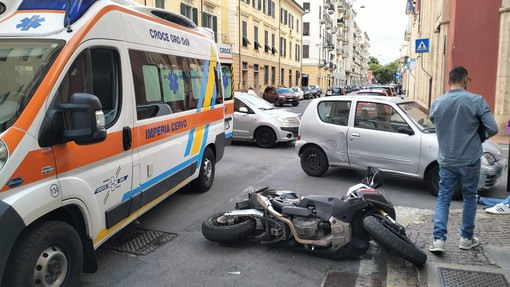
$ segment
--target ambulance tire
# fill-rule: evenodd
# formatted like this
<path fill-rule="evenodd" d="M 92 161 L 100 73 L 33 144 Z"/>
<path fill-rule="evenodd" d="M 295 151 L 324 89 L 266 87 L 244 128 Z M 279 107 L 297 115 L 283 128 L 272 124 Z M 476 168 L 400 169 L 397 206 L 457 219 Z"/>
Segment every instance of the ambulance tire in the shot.
<path fill-rule="evenodd" d="M 198 178 L 191 182 L 191 187 L 193 191 L 200 192 L 207 192 L 212 186 L 214 180 L 215 172 L 215 156 L 211 148 L 207 147 L 203 154 Z"/>
<path fill-rule="evenodd" d="M 22 286 L 77 286 L 78 284 L 83 262 L 83 250 L 80 238 L 75 229 L 67 223 L 59 221 L 47 221 L 27 228 L 17 241 L 10 255 L 4 275 L 3 286 L 9 286 L 13 287 Z"/>

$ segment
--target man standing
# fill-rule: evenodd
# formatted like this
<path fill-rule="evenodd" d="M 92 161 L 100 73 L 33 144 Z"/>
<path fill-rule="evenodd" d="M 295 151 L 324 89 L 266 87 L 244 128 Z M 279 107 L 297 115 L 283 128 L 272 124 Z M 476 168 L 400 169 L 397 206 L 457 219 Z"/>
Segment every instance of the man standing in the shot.
<path fill-rule="evenodd" d="M 482 96 L 468 92 L 467 87 L 471 80 L 468 76 L 468 72 L 465 67 L 456 66 L 449 73 L 449 79 L 450 91 L 436 99 L 431 105 L 430 117 L 435 126 L 439 145 L 438 152 L 438 162 L 440 166 L 439 177 L 440 175 L 439 190 L 435 211 L 433 236 L 434 240 L 429 250 L 433 252 L 444 252 L 444 246 L 446 239 L 449 210 L 451 199 L 458 182 L 462 185 L 463 203 L 462 223 L 460 233 L 460 249 L 468 250 L 479 245 L 479 241 L 474 235 L 474 224 L 477 206 L 476 197 L 480 171 L 480 158 L 483 152 L 480 137 L 478 133 L 479 124 L 484 124 L 488 138 L 498 133 L 498 127 L 486 101 Z"/>

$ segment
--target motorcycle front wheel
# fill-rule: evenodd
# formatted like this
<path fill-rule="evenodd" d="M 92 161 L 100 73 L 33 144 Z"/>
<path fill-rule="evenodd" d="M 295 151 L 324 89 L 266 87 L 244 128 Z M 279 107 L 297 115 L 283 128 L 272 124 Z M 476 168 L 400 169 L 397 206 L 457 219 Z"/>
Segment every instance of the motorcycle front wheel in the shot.
<path fill-rule="evenodd" d="M 421 267 L 427 260 L 427 255 L 410 241 L 405 234 L 401 234 L 394 230 L 389 226 L 385 225 L 379 217 L 368 215 L 363 220 L 363 226 L 365 230 L 377 243 L 386 248 L 395 254 L 413 264 Z"/>
<path fill-rule="evenodd" d="M 222 243 L 231 243 L 240 241 L 248 237 L 255 232 L 256 222 L 253 218 L 245 216 L 240 217 L 238 216 L 225 216 L 224 213 L 218 213 L 205 220 L 202 225 L 202 232 L 205 238 L 211 241 Z"/>

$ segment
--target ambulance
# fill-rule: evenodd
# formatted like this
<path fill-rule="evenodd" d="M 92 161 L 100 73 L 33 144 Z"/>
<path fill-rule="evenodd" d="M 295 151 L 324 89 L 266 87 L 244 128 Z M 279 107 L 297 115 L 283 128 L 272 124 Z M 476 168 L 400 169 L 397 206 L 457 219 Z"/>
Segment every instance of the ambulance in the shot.
<path fill-rule="evenodd" d="M 216 163 L 223 157 L 226 142 L 221 63 L 211 30 L 198 27 L 185 17 L 165 10 L 145 7 L 127 0 L 0 0 L 0 286 L 77 286 L 81 272 L 95 272 L 98 267 L 94 250 L 117 232 L 174 192 L 186 185 L 199 192 L 208 191 L 213 183 Z"/>

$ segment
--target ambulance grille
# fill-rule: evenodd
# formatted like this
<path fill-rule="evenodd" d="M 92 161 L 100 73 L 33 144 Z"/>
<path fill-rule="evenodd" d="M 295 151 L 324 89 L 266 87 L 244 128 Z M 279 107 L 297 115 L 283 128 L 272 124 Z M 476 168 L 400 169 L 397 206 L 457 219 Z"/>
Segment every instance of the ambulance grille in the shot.
<path fill-rule="evenodd" d="M 156 249 L 164 244 L 174 240 L 177 236 L 177 234 L 151 230 L 137 229 L 129 229 L 131 230 L 122 231 L 110 239 L 101 246 L 101 249 L 106 250 L 111 250 L 123 253 L 127 253 L 137 255 L 146 255 L 156 250 Z"/>

